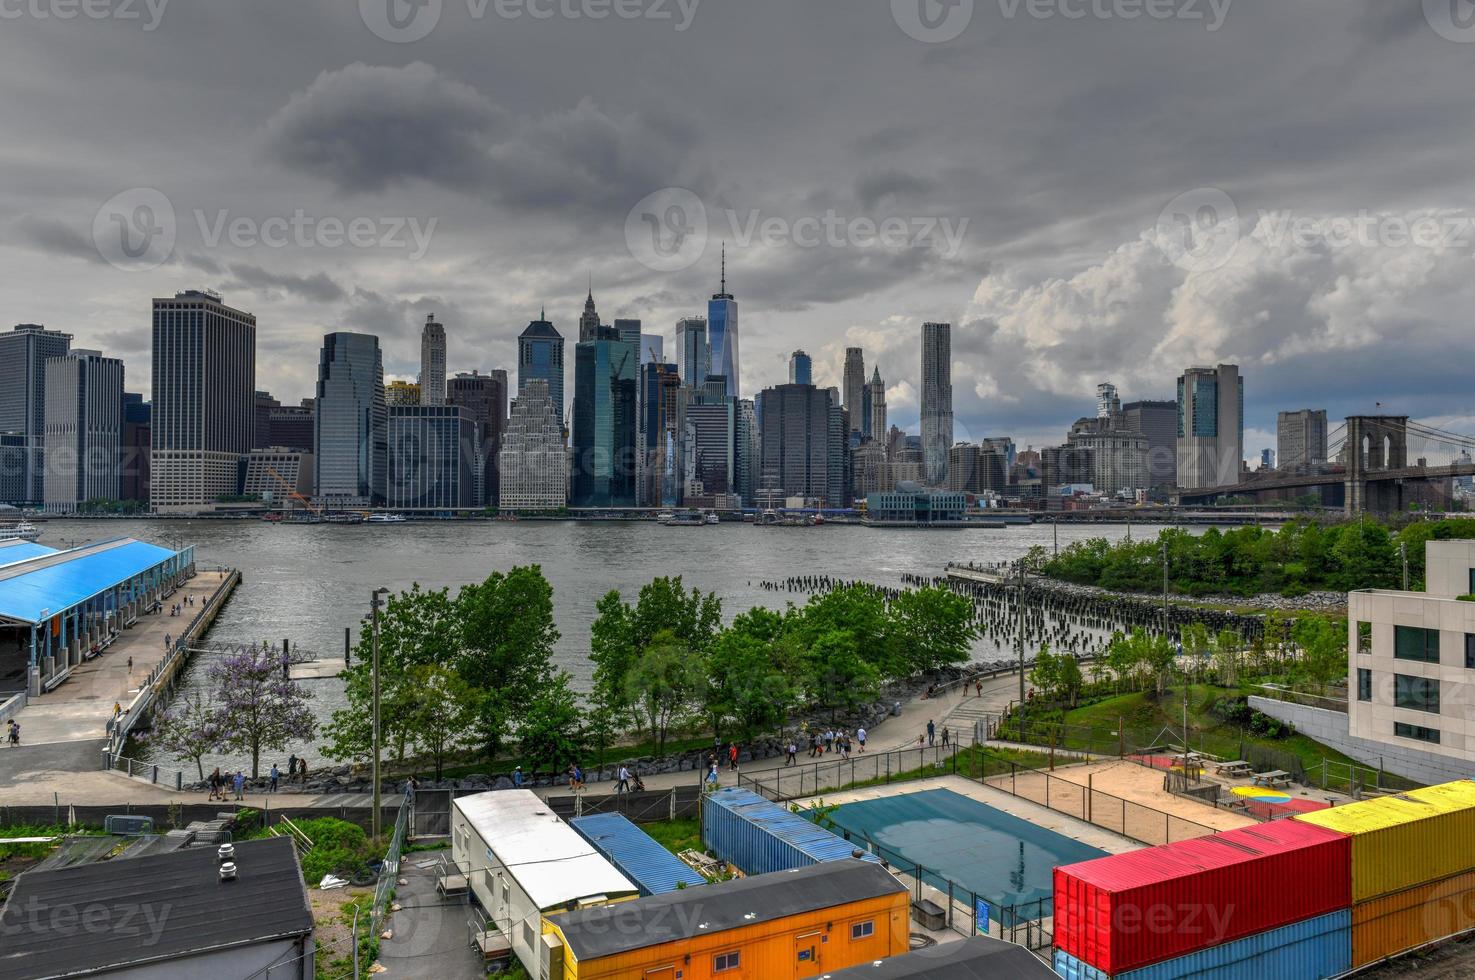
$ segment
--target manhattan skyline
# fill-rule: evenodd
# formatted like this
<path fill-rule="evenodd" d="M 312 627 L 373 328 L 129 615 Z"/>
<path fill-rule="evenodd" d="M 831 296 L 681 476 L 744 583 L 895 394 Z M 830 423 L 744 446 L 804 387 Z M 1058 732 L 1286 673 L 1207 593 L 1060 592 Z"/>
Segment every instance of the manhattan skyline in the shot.
<path fill-rule="evenodd" d="M 1416 5 L 1311 2 L 1273 9 L 1234 3 L 1216 27 L 1184 18 L 1077 25 L 978 5 L 965 32 L 939 44 L 915 40 L 884 5 L 699 4 L 684 31 L 662 22 L 469 18 L 466 7 L 448 3 L 434 32 L 407 45 L 378 38 L 354 8 L 314 10 L 272 1 L 242 11 L 223 4 L 168 5 L 156 24 L 27 16 L 8 21 L 1 74 L 19 96 L 0 107 L 0 122 L 19 137 L 4 151 L 11 182 L 0 194 L 10 275 L 0 287 L 8 323 L 38 322 L 127 363 L 130 389 L 148 391 L 149 298 L 208 287 L 258 317 L 258 384 L 290 404 L 310 393 L 322 335 L 351 330 L 380 336 L 388 378 L 419 374 L 419 330 L 430 314 L 446 325 L 451 370 L 515 368 L 517 336 L 541 307 L 570 344 L 590 274 L 605 322 L 633 316 L 673 343 L 677 319 L 704 313 L 726 242 L 729 288 L 742 304 L 742 395 L 783 382 L 795 347 L 812 354 L 816 385 L 840 385 L 845 347 L 861 347 L 886 380 L 889 420 L 917 433 L 920 324 L 953 322 L 956 441 L 1012 434 L 1020 446 L 1049 444 L 1090 408 L 1099 381 L 1118 383 L 1123 401 L 1173 398 L 1173 380 L 1189 364 L 1239 363 L 1246 378 L 1246 457 L 1272 445 L 1277 412 L 1325 406 L 1331 418 L 1380 409 L 1470 431 L 1475 411 L 1459 366 L 1469 356 L 1470 253 L 1461 80 L 1475 49 L 1441 34 Z M 173 210 L 174 248 L 157 268 L 129 272 L 109 264 L 93 236 L 111 198 L 139 187 L 158 191 Z M 680 270 L 651 269 L 631 252 L 626 222 L 648 194 L 686 187 L 706 211 L 705 248 Z M 380 243 L 366 248 L 252 244 L 227 230 L 240 217 L 256 227 L 302 213 L 312 221 L 371 219 Z M 1239 246 L 1224 265 L 1187 262 L 1170 244 L 1174 214 L 1198 214 L 1217 189 L 1240 222 Z M 860 245 L 854 221 L 934 223 L 928 244 Z M 678 86 L 614 69 L 658 56 Z M 27 82 L 61 59 L 89 67 L 36 89 Z M 733 103 L 732 74 L 761 49 L 772 70 L 741 72 L 742 105 Z M 1407 243 L 1419 216 L 1434 218 L 1433 244 Z M 406 153 L 380 152 L 388 132 L 405 133 Z M 537 67 L 550 58 L 567 67 L 551 82 Z M 916 91 L 982 96 L 913 100 Z M 112 97 L 103 108 L 94 95 L 104 76 Z M 160 69 L 162 47 L 179 59 Z"/>

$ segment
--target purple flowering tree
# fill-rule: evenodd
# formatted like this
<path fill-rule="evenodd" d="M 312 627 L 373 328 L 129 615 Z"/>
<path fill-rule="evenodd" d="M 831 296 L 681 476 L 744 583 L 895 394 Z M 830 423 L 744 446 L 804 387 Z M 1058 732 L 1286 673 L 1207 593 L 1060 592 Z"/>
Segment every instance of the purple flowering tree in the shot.
<path fill-rule="evenodd" d="M 155 712 L 150 731 L 146 738 L 147 743 L 173 755 L 190 759 L 196 762 L 200 780 L 204 781 L 203 756 L 219 749 L 223 739 L 223 733 L 219 710 L 213 702 L 197 694 L 165 708 L 161 707 Z"/>
<path fill-rule="evenodd" d="M 293 741 L 310 741 L 316 735 L 316 721 L 307 704 L 313 694 L 286 677 L 279 654 L 264 646 L 238 649 L 212 664 L 209 673 L 213 684 L 221 735 L 220 744 L 223 749 L 251 752 L 253 779 L 259 775 L 260 754 L 263 749 L 280 751 Z"/>

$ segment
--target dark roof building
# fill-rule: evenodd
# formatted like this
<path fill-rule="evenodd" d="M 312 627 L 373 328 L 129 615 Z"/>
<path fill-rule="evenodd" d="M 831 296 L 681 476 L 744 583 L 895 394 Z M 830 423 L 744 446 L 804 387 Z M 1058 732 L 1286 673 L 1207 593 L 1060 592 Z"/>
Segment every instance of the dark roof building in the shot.
<path fill-rule="evenodd" d="M 952 942 L 871 963 L 822 974 L 820 980 L 901 980 L 905 978 L 926 978 L 930 980 L 1053 980 L 1056 973 L 1023 946 L 987 937 L 975 937 L 959 942 Z"/>
<path fill-rule="evenodd" d="M 0 915 L 0 980 L 31 980 L 83 976 L 234 977 L 309 978 L 313 977 L 313 920 L 294 846 L 287 838 L 271 838 L 234 844 L 235 880 L 221 880 L 216 848 L 197 848 L 123 861 L 111 861 L 20 875 Z"/>
<path fill-rule="evenodd" d="M 879 864 L 868 861 L 846 860 L 826 862 L 788 871 L 774 872 L 703 887 L 696 902 L 686 890 L 677 890 L 624 903 L 569 912 L 557 917 L 556 923 L 572 955 L 581 963 L 628 951 L 738 929 L 749 929 L 760 924 L 906 891 L 905 885 Z"/>

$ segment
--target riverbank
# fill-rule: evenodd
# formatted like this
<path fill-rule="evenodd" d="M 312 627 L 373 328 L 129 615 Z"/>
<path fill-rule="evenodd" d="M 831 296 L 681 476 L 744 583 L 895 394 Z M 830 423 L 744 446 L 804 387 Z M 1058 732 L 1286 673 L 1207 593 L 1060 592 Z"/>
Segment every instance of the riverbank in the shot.
<path fill-rule="evenodd" d="M 1168 595 L 1168 604 L 1241 613 L 1252 612 L 1287 612 L 1346 613 L 1346 592 L 1316 591 L 1294 597 L 1272 594 L 1265 594 L 1249 597 L 1224 594 L 1193 597 L 1172 593 Z M 1125 599 L 1144 602 L 1161 602 L 1161 593 L 1128 592 L 1068 582 L 1037 574 L 1027 576 L 1028 588 L 1046 590 L 1063 595 L 1075 597 Z M 948 565 L 948 577 L 968 581 L 1010 586 L 1016 584 L 1017 578 L 1013 570 L 1002 567 L 977 567 Z"/>

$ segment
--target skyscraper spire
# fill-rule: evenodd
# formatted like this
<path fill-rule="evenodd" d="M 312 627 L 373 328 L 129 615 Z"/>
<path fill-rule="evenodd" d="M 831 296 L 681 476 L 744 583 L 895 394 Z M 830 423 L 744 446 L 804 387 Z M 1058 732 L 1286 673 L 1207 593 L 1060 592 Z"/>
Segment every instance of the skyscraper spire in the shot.
<path fill-rule="evenodd" d="M 722 244 L 721 255 L 721 287 L 720 291 L 723 295 L 727 293 L 725 272 L 725 240 Z"/>

